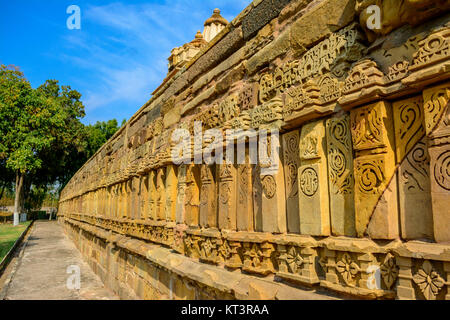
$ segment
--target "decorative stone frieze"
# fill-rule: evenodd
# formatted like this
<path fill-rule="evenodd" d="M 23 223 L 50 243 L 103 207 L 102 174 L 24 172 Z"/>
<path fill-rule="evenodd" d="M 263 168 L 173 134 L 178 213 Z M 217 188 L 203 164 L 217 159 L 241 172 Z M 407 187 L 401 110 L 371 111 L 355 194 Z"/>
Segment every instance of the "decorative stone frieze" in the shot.
<path fill-rule="evenodd" d="M 447 4 L 433 7 L 430 1 L 359 1 L 331 0 L 291 2 L 285 11 L 288 0 L 275 6 L 272 0 L 255 1 L 180 69 L 174 68 L 149 100 L 75 175 L 61 192 L 58 219 L 92 265 L 99 262 L 92 257 L 92 250 L 109 262 L 100 269 L 117 287 L 138 286 L 128 289 L 145 298 L 267 298 L 283 299 L 299 292 L 297 284 L 309 286 L 311 290 L 327 290 L 336 295 L 373 299 L 450 299 L 450 272 L 449 163 L 450 37 Z M 192 152 L 176 165 L 171 159 L 178 142 L 171 138 L 176 129 L 186 129 L 191 136 L 185 139 Z M 364 10 L 375 2 L 381 6 L 382 24 L 378 31 L 365 28 L 368 17 Z M 234 152 L 222 163 L 207 164 L 201 156 L 208 152 L 224 156 L 226 146 L 234 146 Z M 275 163 L 267 163 L 259 151 L 256 161 L 250 161 L 251 138 L 256 137 L 258 150 L 270 157 L 276 149 Z M 195 121 L 202 121 L 202 131 L 198 132 Z M 413 9 L 420 9 L 421 15 L 412 15 Z M 245 158 L 238 154 L 238 149 L 245 150 Z M 268 140 L 261 138 L 267 130 Z"/>

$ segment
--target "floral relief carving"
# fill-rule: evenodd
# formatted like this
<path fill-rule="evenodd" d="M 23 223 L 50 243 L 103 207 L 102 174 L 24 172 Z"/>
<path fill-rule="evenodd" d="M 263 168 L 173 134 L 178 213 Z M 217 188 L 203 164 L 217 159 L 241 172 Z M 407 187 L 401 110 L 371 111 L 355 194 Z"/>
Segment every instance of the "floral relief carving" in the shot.
<path fill-rule="evenodd" d="M 301 256 L 298 248 L 294 246 L 291 246 L 288 250 L 286 256 L 286 262 L 289 268 L 290 272 L 295 273 L 297 273 L 300 269 L 300 268 L 303 263 L 303 259 Z"/>
<path fill-rule="evenodd" d="M 346 284 L 348 284 L 352 283 L 353 279 L 357 274 L 360 270 L 359 266 L 354 262 L 352 260 L 349 254 L 348 253 L 344 253 L 340 261 L 338 261 L 336 265 L 336 269 L 341 275 Z"/>
<path fill-rule="evenodd" d="M 382 278 L 387 289 L 391 289 L 397 278 L 399 273 L 399 269 L 397 265 L 395 263 L 395 258 L 391 254 L 387 254 L 383 262 L 380 267 L 380 270 Z"/>
<path fill-rule="evenodd" d="M 425 260 L 421 267 L 418 271 L 413 277 L 414 282 L 416 283 L 427 300 L 435 300 L 437 295 L 444 285 L 445 281 L 433 267 L 431 263 L 427 260 Z"/>

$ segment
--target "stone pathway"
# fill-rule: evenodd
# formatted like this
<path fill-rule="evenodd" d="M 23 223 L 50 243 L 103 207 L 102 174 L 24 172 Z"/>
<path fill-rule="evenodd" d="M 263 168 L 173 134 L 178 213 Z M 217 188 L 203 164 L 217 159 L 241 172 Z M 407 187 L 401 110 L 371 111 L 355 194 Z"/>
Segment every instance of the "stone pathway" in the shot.
<path fill-rule="evenodd" d="M 11 269 L 8 274 L 4 274 L 3 277 L 9 277 L 9 281 L 1 291 L 4 299 L 17 300 L 103 300 L 119 299 L 110 290 L 106 289 L 98 276 L 93 273 L 88 264 L 84 262 L 80 253 L 70 239 L 66 237 L 61 226 L 56 221 L 36 221 L 29 237 L 22 247 L 18 258 L 14 261 L 15 265 Z M 67 279 L 74 273 L 67 273 L 68 267 L 73 265 L 78 266 L 80 271 L 80 289 L 67 289 Z"/>

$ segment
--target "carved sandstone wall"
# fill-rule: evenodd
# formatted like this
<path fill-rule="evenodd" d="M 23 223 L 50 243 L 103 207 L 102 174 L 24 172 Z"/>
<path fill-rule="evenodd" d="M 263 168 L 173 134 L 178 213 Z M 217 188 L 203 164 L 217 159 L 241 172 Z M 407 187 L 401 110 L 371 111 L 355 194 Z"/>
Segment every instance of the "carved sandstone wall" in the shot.
<path fill-rule="evenodd" d="M 230 298 L 277 299 L 302 297 L 299 285 L 367 298 L 408 299 L 450 299 L 450 129 L 449 125 L 450 73 L 450 1 L 256 0 L 251 4 L 182 69 L 162 84 L 147 103 L 79 171 L 62 192 L 59 209 L 59 219 L 91 265 L 107 284 L 123 297 L 156 298 Z M 171 158 L 171 134 L 175 128 L 185 128 L 194 133 L 193 122 L 203 121 L 203 129 L 254 128 L 280 129 L 280 169 L 274 174 L 263 175 L 259 165 L 226 163 L 221 165 L 174 165 Z M 368 30 L 366 8 L 372 4 L 378 4 L 383 15 L 381 30 Z M 199 149 L 208 148 L 211 141 L 205 139 Z"/>

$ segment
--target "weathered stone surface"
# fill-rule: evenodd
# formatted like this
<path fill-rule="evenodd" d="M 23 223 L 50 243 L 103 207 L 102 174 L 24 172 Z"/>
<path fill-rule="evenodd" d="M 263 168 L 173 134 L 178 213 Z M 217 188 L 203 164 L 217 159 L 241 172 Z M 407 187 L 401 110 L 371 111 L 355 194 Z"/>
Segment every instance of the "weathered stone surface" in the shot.
<path fill-rule="evenodd" d="M 247 61 L 247 70 L 249 75 L 253 75 L 259 69 L 263 66 L 267 64 L 279 56 L 284 54 L 288 52 L 291 46 L 290 39 L 290 35 L 288 31 L 285 31 L 275 40 L 259 51 Z"/>
<path fill-rule="evenodd" d="M 244 39 L 246 40 L 250 38 L 260 29 L 273 19 L 278 16 L 279 12 L 292 0 L 281 0 L 277 1 L 267 0 L 262 0 L 243 18 L 242 23 L 242 27 Z"/>
<path fill-rule="evenodd" d="M 310 8 L 292 25 L 290 32 L 291 46 L 299 50 L 303 50 L 310 47 L 314 44 L 353 21 L 356 13 L 355 10 L 355 0 L 325 0 Z"/>
<path fill-rule="evenodd" d="M 195 79 L 202 73 L 214 67 L 221 62 L 227 58 L 241 46 L 243 42 L 242 33 L 242 29 L 239 27 L 233 29 L 226 35 L 217 43 L 212 47 L 195 62 L 186 72 L 187 77 L 187 81 L 191 82 Z"/>
<path fill-rule="evenodd" d="M 363 28 L 371 41 L 375 40 L 378 36 L 382 36 L 388 34 L 393 30 L 405 24 L 416 25 L 434 16 L 438 15 L 444 11 L 450 9 L 450 3 L 445 0 L 420 0 L 396 1 L 388 0 L 374 1 L 356 0 L 356 9 L 360 17 L 360 21 Z M 374 4 L 378 5 L 380 17 L 380 28 L 369 28 L 368 21 L 373 24 L 373 11 L 367 9 Z"/>
<path fill-rule="evenodd" d="M 178 123 L 181 118 L 181 106 L 176 106 L 168 111 L 165 115 L 163 119 L 164 123 L 164 128 L 168 128 Z"/>

